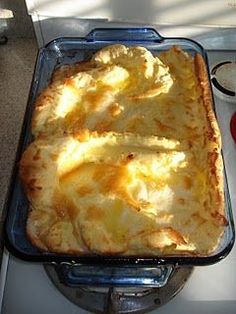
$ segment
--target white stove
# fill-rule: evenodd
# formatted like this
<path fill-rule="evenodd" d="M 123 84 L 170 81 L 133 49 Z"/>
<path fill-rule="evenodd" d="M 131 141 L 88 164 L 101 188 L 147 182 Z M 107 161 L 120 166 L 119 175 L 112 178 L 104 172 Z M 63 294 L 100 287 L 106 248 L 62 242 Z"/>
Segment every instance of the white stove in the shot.
<path fill-rule="evenodd" d="M 0 306 L 2 314 L 49 314 L 53 313 L 60 314 L 65 314 L 89 313 L 68 300 L 55 286 L 49 278 L 45 270 L 43 265 L 39 264 L 24 262 L 12 256 L 5 250 L 4 252 L 1 272 L 0 291 Z M 195 267 L 193 272 L 181 292 L 166 304 L 149 313 L 168 314 L 172 313 L 179 314 L 197 314 L 201 313 L 208 314 L 236 314 L 236 282 L 235 278 L 236 270 L 236 246 L 234 246 L 231 252 L 223 261 L 211 266 Z M 236 110 L 236 103 L 229 103 L 225 102 L 219 98 L 215 97 L 216 111 L 222 134 L 224 157 L 234 217 L 236 226 L 236 193 L 233 192 L 236 185 L 236 147 L 230 133 L 230 121 L 231 117 Z M 219 62 L 227 60 L 236 61 L 236 51 L 210 50 L 208 54 L 210 65 L 212 66 Z M 91 303 L 95 301 L 91 298 Z"/>

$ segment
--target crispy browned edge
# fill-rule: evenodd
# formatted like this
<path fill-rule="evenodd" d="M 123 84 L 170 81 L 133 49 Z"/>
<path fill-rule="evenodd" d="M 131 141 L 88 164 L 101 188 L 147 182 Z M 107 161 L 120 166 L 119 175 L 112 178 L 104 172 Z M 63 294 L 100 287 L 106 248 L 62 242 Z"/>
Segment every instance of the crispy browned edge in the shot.
<path fill-rule="evenodd" d="M 212 191 L 215 195 L 216 203 L 217 208 L 213 209 L 211 214 L 218 221 L 220 225 L 226 225 L 227 221 L 225 217 L 225 210 L 224 189 L 223 166 L 223 161 L 221 153 L 221 136 L 220 132 L 213 108 L 213 102 L 210 84 L 206 64 L 202 56 L 197 53 L 194 58 L 195 71 L 202 91 L 203 104 L 206 111 L 206 115 L 208 122 L 209 128 L 206 135 L 206 141 L 212 142 L 214 146 L 213 150 L 208 155 L 208 161 L 211 175 L 210 182 Z"/>
<path fill-rule="evenodd" d="M 31 243 L 42 250 L 47 251 L 47 247 L 44 244 L 40 239 L 40 238 L 36 236 L 35 230 L 35 226 L 33 224 L 29 224 L 29 221 L 31 221 L 31 216 L 34 215 L 32 204 L 32 199 L 38 198 L 42 192 L 41 186 L 39 186 L 36 177 L 38 167 L 39 169 L 40 157 L 37 151 L 37 145 L 33 141 L 27 148 L 24 152 L 19 163 L 19 170 L 20 178 L 22 182 L 24 190 L 30 203 L 30 207 L 27 219 L 26 228 L 26 234 Z"/>
<path fill-rule="evenodd" d="M 31 244 L 32 244 L 38 248 L 43 251 L 48 251 L 48 248 L 41 240 L 36 234 L 33 226 L 29 223 L 31 220 L 32 211 L 30 211 L 30 212 L 27 219 L 26 232 L 27 238 L 30 240 Z"/>

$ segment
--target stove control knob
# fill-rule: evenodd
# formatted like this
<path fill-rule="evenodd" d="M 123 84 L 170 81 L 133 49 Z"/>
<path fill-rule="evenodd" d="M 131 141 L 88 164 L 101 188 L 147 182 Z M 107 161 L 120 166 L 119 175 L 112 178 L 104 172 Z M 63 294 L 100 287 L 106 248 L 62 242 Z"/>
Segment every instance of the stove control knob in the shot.
<path fill-rule="evenodd" d="M 235 102 L 236 96 L 236 62 L 230 61 L 224 61 L 219 63 L 214 66 L 213 67 L 211 71 L 211 79 L 213 86 L 214 93 L 220 98 L 224 100 L 225 101 L 231 102 Z"/>

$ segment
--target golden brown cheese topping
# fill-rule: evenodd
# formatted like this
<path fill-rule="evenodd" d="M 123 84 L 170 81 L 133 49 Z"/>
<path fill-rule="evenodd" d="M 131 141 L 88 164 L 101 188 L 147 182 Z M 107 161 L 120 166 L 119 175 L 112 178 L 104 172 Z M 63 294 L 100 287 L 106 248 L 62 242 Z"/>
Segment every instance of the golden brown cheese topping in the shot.
<path fill-rule="evenodd" d="M 20 174 L 31 204 L 27 225 L 27 233 L 32 243 L 43 250 L 62 253 L 77 254 L 86 253 L 132 255 L 192 254 L 204 255 L 214 251 L 220 240 L 227 222 L 224 215 L 224 206 L 221 151 L 219 130 L 213 113 L 205 65 L 199 54 L 193 57 L 175 47 L 155 57 L 143 47 L 126 47 L 122 45 L 112 45 L 104 48 L 96 53 L 90 62 L 79 63 L 71 66 L 63 66 L 54 73 L 52 83 L 41 93 L 36 102 L 32 128 L 35 140 L 23 154 L 20 164 Z"/>

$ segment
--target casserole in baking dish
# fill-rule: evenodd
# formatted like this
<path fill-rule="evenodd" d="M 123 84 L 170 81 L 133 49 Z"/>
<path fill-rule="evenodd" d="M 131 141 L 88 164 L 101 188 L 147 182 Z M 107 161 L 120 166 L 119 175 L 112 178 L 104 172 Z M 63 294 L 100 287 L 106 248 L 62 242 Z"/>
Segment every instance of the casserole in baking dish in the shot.
<path fill-rule="evenodd" d="M 227 222 L 224 209 L 223 180 L 223 171 L 220 135 L 213 110 L 206 68 L 201 56 L 197 54 L 193 57 L 175 46 L 155 57 L 146 48 L 139 46 L 128 47 L 118 44 L 104 47 L 94 55 L 90 61 L 57 69 L 52 82 L 36 101 L 35 112 L 33 118 L 33 132 L 35 139 L 25 152 L 20 163 L 20 173 L 31 207 L 27 224 L 27 233 L 33 244 L 44 250 L 61 253 L 83 254 L 88 252 L 99 254 L 154 255 L 179 253 L 208 254 L 217 247 Z"/>
<path fill-rule="evenodd" d="M 13 231 L 15 227 L 14 211 L 10 210 L 6 229 L 10 246 L 22 247 L 18 250 L 25 258 L 40 260 L 71 259 L 82 262 L 147 263 L 156 262 L 202 264 L 216 261 L 230 250 L 234 240 L 230 206 L 226 184 L 224 189 L 220 135 L 214 114 L 204 52 L 198 45 L 188 40 L 162 39 L 152 30 L 145 30 L 142 34 L 146 39 L 140 40 L 140 33 L 135 30 L 121 30 L 126 36 L 122 44 L 108 37 L 118 30 L 112 30 L 104 40 L 104 31 L 93 32 L 85 41 L 80 39 L 58 39 L 39 55 L 37 71 L 41 72 L 33 87 L 34 96 L 30 98 L 31 108 L 33 112 L 32 129 L 34 140 L 29 146 L 30 118 L 26 126 L 28 132 L 21 147 L 20 175 L 29 201 L 29 211 L 24 197 L 23 223 L 17 225 L 24 238 L 24 246 L 19 243 Z M 130 34 L 137 36 L 131 42 Z M 48 57 L 40 59 L 45 52 Z M 17 186 L 22 185 L 17 177 Z M 57 63 L 63 66 L 55 69 Z M 99 38 L 93 34 L 103 34 Z M 27 228 L 28 238 L 24 235 Z"/>

